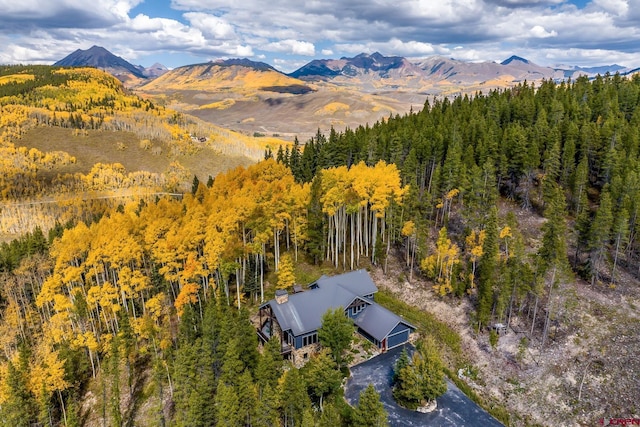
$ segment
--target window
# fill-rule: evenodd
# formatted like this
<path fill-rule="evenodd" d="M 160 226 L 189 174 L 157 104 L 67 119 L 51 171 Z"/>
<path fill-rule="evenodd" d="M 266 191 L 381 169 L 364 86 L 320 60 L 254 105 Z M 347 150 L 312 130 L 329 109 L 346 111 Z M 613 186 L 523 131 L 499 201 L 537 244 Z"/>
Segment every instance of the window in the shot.
<path fill-rule="evenodd" d="M 352 308 L 353 311 L 352 311 L 354 315 L 357 314 L 363 310 L 366 306 L 366 304 L 362 303 L 363 304 L 359 304 L 359 305 Z"/>
<path fill-rule="evenodd" d="M 306 360 L 308 359 L 308 353 L 304 353 L 303 355 L 303 359 Z"/>
<path fill-rule="evenodd" d="M 318 342 L 318 338 L 317 333 L 313 333 L 315 334 L 308 335 L 303 337 L 302 340 L 302 345 L 305 346 L 306 346 L 317 343 Z"/>

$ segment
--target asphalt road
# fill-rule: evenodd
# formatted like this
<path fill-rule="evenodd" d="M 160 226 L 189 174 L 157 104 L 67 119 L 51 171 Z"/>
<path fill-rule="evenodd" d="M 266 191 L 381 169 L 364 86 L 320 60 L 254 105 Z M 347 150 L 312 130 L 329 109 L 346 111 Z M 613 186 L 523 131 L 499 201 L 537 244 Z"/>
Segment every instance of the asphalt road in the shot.
<path fill-rule="evenodd" d="M 399 347 L 351 368 L 351 376 L 346 383 L 345 396 L 350 405 L 356 405 L 360 394 L 370 383 L 374 385 L 388 414 L 389 426 L 399 426 L 478 427 L 499 427 L 503 425 L 466 396 L 451 382 L 447 380 L 448 388 L 445 394 L 437 398 L 437 409 L 430 413 L 423 414 L 403 408 L 397 405 L 392 395 L 391 384 L 393 368 L 403 348 Z"/>

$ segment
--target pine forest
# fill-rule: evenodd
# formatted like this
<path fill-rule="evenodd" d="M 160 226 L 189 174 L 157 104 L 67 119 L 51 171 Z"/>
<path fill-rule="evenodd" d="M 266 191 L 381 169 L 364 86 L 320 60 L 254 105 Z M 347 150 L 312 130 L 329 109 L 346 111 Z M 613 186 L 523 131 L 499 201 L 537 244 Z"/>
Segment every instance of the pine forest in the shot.
<path fill-rule="evenodd" d="M 146 425 L 151 426 L 294 426 L 381 425 L 365 419 L 374 412 L 347 405 L 340 388 L 345 372 L 330 352 L 321 351 L 299 370 L 282 361 L 278 341 L 259 346 L 252 319 L 261 303 L 273 298 L 276 289 L 363 267 L 419 296 L 418 289 L 451 306 L 467 307 L 464 333 L 485 344 L 488 359 L 502 338 L 489 331 L 494 324 L 516 325 L 523 337 L 510 363 L 523 371 L 554 350 L 569 335 L 584 347 L 575 357 L 582 367 L 573 384 L 555 384 L 573 399 L 570 407 L 547 414 L 553 421 L 580 415 L 589 423 L 603 410 L 639 413 L 638 363 L 629 344 L 637 341 L 637 298 L 640 287 L 640 77 L 603 76 L 560 83 L 549 81 L 449 99 L 429 99 L 421 109 L 353 129 L 317 134 L 307 141 L 291 143 L 245 139 L 126 91 L 114 77 L 94 69 L 39 66 L 0 67 L 0 308 L 0 426 Z M 129 171 L 118 163 L 98 163 L 72 173 L 76 158 L 65 151 L 46 151 L 22 145 L 36 129 L 73 135 L 132 133 L 141 150 L 169 159 L 165 171 Z M 464 390 L 457 371 L 473 372 L 480 386 L 492 373 L 482 370 L 463 344 L 462 332 L 382 287 L 379 303 L 408 317 L 442 360 L 444 372 Z M 466 386 L 475 399 L 506 425 L 538 425 L 545 421 L 509 405 L 510 396 L 481 395 L 477 388 Z M 204 147 L 225 155 L 246 157 L 251 161 L 219 173 L 196 174 L 174 158 L 202 155 Z M 611 347 L 589 340 L 588 318 L 578 316 L 581 294 L 595 294 L 590 319 L 620 332 Z M 609 397 L 592 396 L 590 379 L 604 373 L 617 379 L 599 385 Z M 621 314 L 605 309 L 604 300 L 614 301 Z M 375 393 L 361 403 L 377 404 Z"/>

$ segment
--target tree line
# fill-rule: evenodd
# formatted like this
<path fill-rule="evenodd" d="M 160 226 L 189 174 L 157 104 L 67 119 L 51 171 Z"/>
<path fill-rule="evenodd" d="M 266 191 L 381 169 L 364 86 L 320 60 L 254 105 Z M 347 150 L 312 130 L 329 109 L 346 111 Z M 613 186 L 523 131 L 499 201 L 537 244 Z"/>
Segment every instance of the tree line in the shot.
<path fill-rule="evenodd" d="M 101 412 L 115 425 L 125 425 L 138 409 L 119 400 L 124 391 L 134 397 L 151 366 L 157 402 L 169 401 L 172 411 L 159 404 L 154 417 L 158 424 L 201 425 L 230 421 L 231 425 L 261 424 L 308 425 L 310 417 L 322 422 L 353 419 L 332 387 L 330 354 L 318 355 L 328 385 L 309 379 L 318 373 L 281 369 L 263 361 L 270 350 L 258 355 L 247 310 L 273 295 L 267 276 L 280 270 L 283 258 L 322 264 L 339 271 L 375 264 L 384 268 L 390 256 L 405 258 L 405 280 L 422 273 L 444 298 L 470 298 L 475 307 L 474 323 L 481 332 L 491 323 L 519 316 L 529 322 L 530 332 L 543 345 L 550 337 L 551 323 L 563 318 L 563 287 L 576 273 L 596 283 L 614 284 L 621 269 L 632 275 L 639 255 L 637 235 L 639 95 L 640 77 L 626 79 L 616 75 L 563 83 L 521 84 L 513 89 L 427 102 L 422 110 L 339 133 L 332 130 L 327 138 L 319 132 L 302 147 L 297 143 L 248 168 L 236 168 L 205 183 L 195 182 L 190 193 L 181 198 L 162 197 L 125 204 L 66 224 L 47 240 L 38 233 L 2 247 L 0 346 L 0 419 L 10 423 L 38 422 L 44 425 L 80 423 L 77 405 L 90 380 L 102 378 Z M 525 230 L 509 207 L 515 203 L 526 212 L 546 218 L 540 230 Z M 263 380 L 259 365 L 265 363 L 276 379 Z"/>

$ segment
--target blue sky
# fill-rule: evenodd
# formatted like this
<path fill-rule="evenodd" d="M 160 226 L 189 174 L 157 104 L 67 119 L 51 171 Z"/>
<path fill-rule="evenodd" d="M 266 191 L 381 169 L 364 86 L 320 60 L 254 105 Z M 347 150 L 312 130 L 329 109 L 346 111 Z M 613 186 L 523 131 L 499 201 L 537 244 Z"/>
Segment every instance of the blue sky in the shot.
<path fill-rule="evenodd" d="M 53 63 L 77 49 L 86 49 L 94 45 L 101 46 L 135 64 L 146 66 L 159 62 L 170 68 L 222 58 L 243 57 L 268 63 L 283 71 L 292 71 L 314 59 L 353 56 L 363 52 L 419 58 L 439 55 L 467 61 L 501 61 L 513 54 L 524 57 L 540 65 L 606 65 L 616 63 L 630 67 L 640 67 L 640 0 L 304 0 L 0 0 L 0 63 Z"/>

